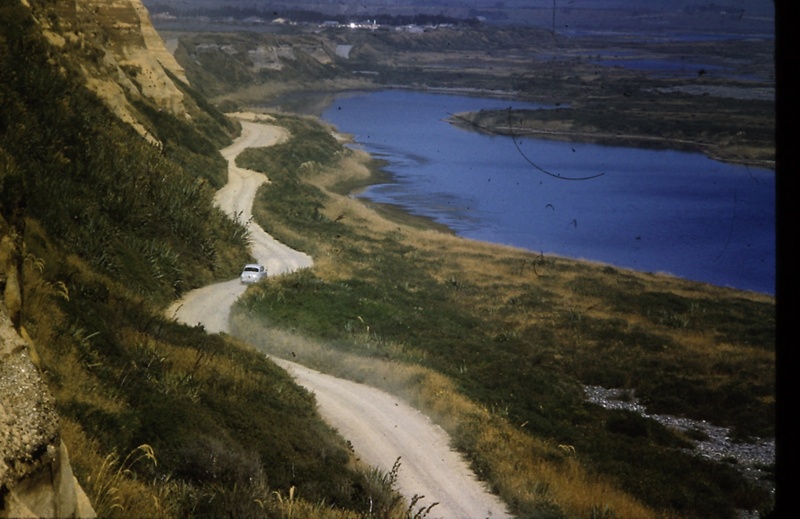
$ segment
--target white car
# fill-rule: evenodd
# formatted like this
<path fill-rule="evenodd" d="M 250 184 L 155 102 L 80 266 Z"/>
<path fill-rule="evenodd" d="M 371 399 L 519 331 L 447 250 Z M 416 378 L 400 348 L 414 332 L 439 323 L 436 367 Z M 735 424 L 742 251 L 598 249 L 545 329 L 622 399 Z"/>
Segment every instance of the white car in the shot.
<path fill-rule="evenodd" d="M 267 276 L 267 272 L 265 267 L 261 265 L 257 264 L 246 264 L 241 274 L 240 278 L 241 284 L 248 284 L 255 283 L 260 281 Z"/>

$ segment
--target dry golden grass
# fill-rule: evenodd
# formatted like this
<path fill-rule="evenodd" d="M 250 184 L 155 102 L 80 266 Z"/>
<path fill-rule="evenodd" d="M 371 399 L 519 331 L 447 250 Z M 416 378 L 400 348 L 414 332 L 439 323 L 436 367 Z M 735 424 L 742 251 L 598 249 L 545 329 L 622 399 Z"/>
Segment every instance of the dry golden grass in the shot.
<path fill-rule="evenodd" d="M 102 456 L 98 442 L 90 438 L 79 424 L 67 418 L 61 418 L 61 437 L 69 449 L 71 465 L 77 477 L 99 517 L 131 517 L 132 515 L 155 518 L 169 517 L 161 507 L 155 489 L 146 483 L 134 478 L 131 468 L 138 463 L 156 463 L 155 454 L 149 446 L 145 445 L 129 453 L 122 459 L 115 451 Z"/>

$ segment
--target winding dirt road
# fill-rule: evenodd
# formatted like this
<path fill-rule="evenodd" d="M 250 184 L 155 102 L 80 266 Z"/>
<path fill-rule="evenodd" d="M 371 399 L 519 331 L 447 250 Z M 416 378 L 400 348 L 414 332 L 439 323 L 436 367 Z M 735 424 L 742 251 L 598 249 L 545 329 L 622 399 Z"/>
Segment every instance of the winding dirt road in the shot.
<path fill-rule="evenodd" d="M 298 383 L 314 393 L 321 416 L 344 437 L 350 441 L 356 453 L 363 461 L 388 473 L 399 457 L 401 464 L 397 481 L 398 488 L 409 500 L 414 496 L 423 496 L 414 509 L 437 503 L 431 510 L 430 517 L 453 519 L 509 518 L 504 504 L 476 479 L 461 456 L 450 449 L 448 435 L 427 417 L 395 397 L 372 387 L 329 376 L 285 360 L 273 358 L 275 362 L 291 373 Z M 229 183 L 216 194 L 215 201 L 226 213 L 248 223 L 252 239 L 252 255 L 267 267 L 270 277 L 313 265 L 311 258 L 276 241 L 251 220 L 251 209 L 257 188 L 268 180 L 264 175 L 237 167 L 234 159 L 244 148 L 270 146 L 288 137 L 282 128 L 258 122 L 252 115 L 238 114 L 243 126 L 242 135 L 222 153 L 229 163 Z M 192 291 L 168 308 L 168 315 L 190 325 L 202 324 L 209 333 L 227 332 L 230 307 L 246 288 L 235 279 Z"/>

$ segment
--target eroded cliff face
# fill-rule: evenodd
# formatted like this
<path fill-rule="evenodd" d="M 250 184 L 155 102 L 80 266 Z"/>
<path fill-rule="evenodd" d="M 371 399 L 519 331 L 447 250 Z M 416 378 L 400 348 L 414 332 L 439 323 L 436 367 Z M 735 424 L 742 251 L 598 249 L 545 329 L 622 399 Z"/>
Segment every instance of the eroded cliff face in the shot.
<path fill-rule="evenodd" d="M 72 472 L 66 445 L 60 439 L 58 417 L 49 392 L 33 360 L 37 357 L 33 346 L 18 327 L 21 298 L 19 275 L 20 250 L 17 230 L 0 217 L 0 287 L 4 297 L 0 305 L 0 517 L 96 517 L 95 513 L 86 495 Z"/>
<path fill-rule="evenodd" d="M 8 221 L 0 214 L 0 517 L 96 517 L 92 505 L 72 472 L 66 445 L 61 440 L 58 416 L 51 396 L 36 365 L 36 350 L 20 324 L 20 313 L 23 309 L 21 267 L 23 253 L 21 244 L 22 218 L 16 217 Z M 184 72 L 166 49 L 150 22 L 148 13 L 139 0 L 59 0 L 55 2 L 21 0 L 21 4 L 30 9 L 46 37 L 84 79 L 86 83 L 118 117 L 132 126 L 146 139 L 155 144 L 159 144 L 139 121 L 133 101 L 146 97 L 160 109 L 189 118 L 184 102 L 184 95 L 173 78 L 186 82 Z"/>
<path fill-rule="evenodd" d="M 184 94 L 175 83 L 174 78 L 188 84 L 184 71 L 167 49 L 151 23 L 149 14 L 140 0 L 60 0 L 56 4 L 40 9 L 32 7 L 46 37 L 57 49 L 70 54 L 70 59 L 78 63 L 87 84 L 119 118 L 132 126 L 144 137 L 157 145 L 156 141 L 141 123 L 131 100 L 146 98 L 153 102 L 161 109 L 183 117 L 189 117 L 184 101 Z"/>

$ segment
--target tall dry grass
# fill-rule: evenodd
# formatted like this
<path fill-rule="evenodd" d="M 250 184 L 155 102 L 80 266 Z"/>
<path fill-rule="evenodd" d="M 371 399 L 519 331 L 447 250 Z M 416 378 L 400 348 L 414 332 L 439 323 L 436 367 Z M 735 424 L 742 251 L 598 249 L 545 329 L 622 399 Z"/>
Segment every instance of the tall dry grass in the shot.
<path fill-rule="evenodd" d="M 122 518 L 135 516 L 142 517 L 162 518 L 171 517 L 163 508 L 158 498 L 158 490 L 151 484 L 136 477 L 135 469 L 140 465 L 156 465 L 156 454 L 149 445 L 142 445 L 122 457 L 115 451 L 103 455 L 99 443 L 88 435 L 79 424 L 68 418 L 61 418 L 61 437 L 69 449 L 71 465 L 98 517 Z"/>

